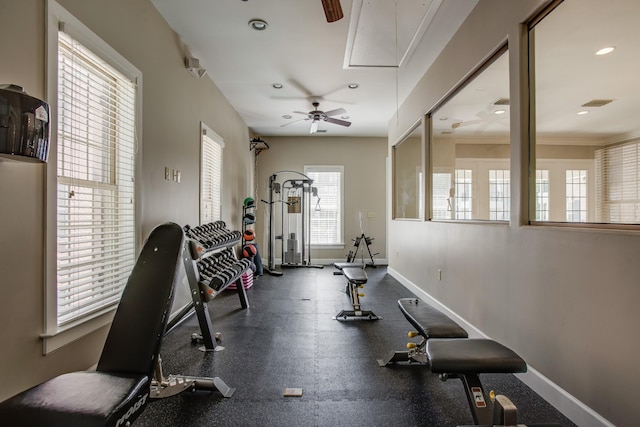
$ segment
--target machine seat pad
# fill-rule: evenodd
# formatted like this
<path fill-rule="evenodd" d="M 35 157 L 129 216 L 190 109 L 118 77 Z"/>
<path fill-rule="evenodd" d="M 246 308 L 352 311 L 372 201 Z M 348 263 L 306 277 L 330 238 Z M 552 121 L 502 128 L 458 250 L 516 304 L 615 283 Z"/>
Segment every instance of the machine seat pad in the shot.
<path fill-rule="evenodd" d="M 70 426 L 74 425 L 86 427 L 113 425 L 142 397 L 148 395 L 150 385 L 148 377 L 143 375 L 118 375 L 92 371 L 74 372 L 61 375 L 25 391 L 0 404 L 0 412 L 3 422 L 14 421 L 13 425 L 28 426 Z"/>
<path fill-rule="evenodd" d="M 467 374 L 496 373 L 519 373 L 527 371 L 527 366 L 524 360 L 510 349 L 495 341 L 488 339 L 437 339 L 427 341 L 426 350 L 432 373 Z"/>
<path fill-rule="evenodd" d="M 398 302 L 400 310 L 407 319 L 425 339 L 438 338 L 468 338 L 468 333 L 454 321 L 440 311 L 426 303 L 416 298 L 401 298 Z"/>
<path fill-rule="evenodd" d="M 366 283 L 368 278 L 365 270 L 359 268 L 349 267 L 342 269 L 343 274 L 348 281 L 355 284 L 362 284 Z"/>
<path fill-rule="evenodd" d="M 366 268 L 364 263 L 357 263 L 341 262 L 337 262 L 333 264 L 337 269 L 342 270 L 345 268 L 358 268 L 362 269 Z"/>

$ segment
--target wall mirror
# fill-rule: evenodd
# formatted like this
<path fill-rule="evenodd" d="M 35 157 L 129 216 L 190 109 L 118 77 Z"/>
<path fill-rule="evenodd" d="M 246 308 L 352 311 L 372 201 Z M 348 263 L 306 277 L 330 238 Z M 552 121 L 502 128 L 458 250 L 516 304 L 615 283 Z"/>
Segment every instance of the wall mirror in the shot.
<path fill-rule="evenodd" d="M 510 221 L 510 112 L 508 62 L 509 55 L 506 46 L 497 52 L 442 104 L 431 113 L 431 199 L 431 220 L 475 220 Z"/>

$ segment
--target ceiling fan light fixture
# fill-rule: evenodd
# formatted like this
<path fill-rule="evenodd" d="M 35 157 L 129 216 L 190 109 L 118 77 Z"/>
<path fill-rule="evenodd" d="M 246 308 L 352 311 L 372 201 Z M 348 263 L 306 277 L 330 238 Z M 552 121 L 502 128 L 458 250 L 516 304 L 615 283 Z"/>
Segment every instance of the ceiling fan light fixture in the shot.
<path fill-rule="evenodd" d="M 266 30 L 268 26 L 267 22 L 261 19 L 251 19 L 248 23 L 249 27 L 253 29 L 253 30 L 260 31 Z"/>

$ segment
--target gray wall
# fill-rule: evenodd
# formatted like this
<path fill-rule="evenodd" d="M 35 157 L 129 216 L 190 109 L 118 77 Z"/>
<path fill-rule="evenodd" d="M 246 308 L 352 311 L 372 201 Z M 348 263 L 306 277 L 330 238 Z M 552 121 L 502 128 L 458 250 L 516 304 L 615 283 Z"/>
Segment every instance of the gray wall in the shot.
<path fill-rule="evenodd" d="M 385 200 L 386 138 L 346 138 L 323 136 L 304 137 L 264 137 L 271 148 L 262 152 L 258 157 L 256 179 L 256 200 L 269 200 L 268 177 L 275 172 L 285 170 L 304 172 L 304 165 L 344 165 L 344 223 L 345 249 L 335 249 L 312 250 L 312 263 L 322 260 L 331 262 L 337 260 L 345 261 L 348 251 L 354 249 L 351 240 L 361 234 L 359 212 L 362 212 L 362 221 L 365 234 L 375 239 L 371 247 L 372 252 L 380 252 L 375 258 L 377 263 L 386 261 L 386 213 Z M 257 239 L 260 244 L 262 258 L 266 260 L 267 252 L 266 223 L 268 222 L 267 205 L 258 202 L 256 230 Z M 279 174 L 278 183 L 285 179 L 293 179 L 295 175 Z M 368 212 L 375 212 L 375 217 L 369 219 Z M 278 248 L 275 253 L 276 259 L 281 256 Z"/>
<path fill-rule="evenodd" d="M 143 125 L 141 189 L 138 201 L 142 207 L 141 240 L 158 224 L 166 221 L 195 225 L 199 220 L 199 128 L 202 120 L 225 140 L 224 167 L 223 219 L 234 229 L 240 229 L 240 203 L 253 186 L 253 158 L 248 153 L 249 135 L 246 126 L 209 78 L 195 79 L 184 68 L 182 47 L 177 37 L 148 0 L 60 0 L 60 4 L 143 72 Z M 42 355 L 44 268 L 44 230 L 45 168 L 55 166 L 0 160 L 0 274 L 3 290 L 0 300 L 0 364 L 3 374 L 0 400 L 60 373 L 88 368 L 97 362 L 107 331 L 105 327 L 46 356 Z M 20 84 L 32 96 L 46 98 L 45 41 L 46 4 L 45 0 L 1 0 L 0 12 L 0 82 Z M 182 171 L 182 184 L 164 180 L 164 166 Z"/>
<path fill-rule="evenodd" d="M 524 30 L 521 26 L 543 2 L 539 1 L 482 0 L 401 107 L 398 116 L 390 121 L 389 148 L 420 116 L 428 111 L 459 81 L 507 39 L 510 47 L 512 211 L 511 225 L 390 221 L 388 235 L 390 272 L 425 298 L 432 297 L 476 330 L 512 348 L 526 360 L 531 369 L 523 378 L 582 426 L 606 424 L 606 420 L 621 427 L 635 425 L 640 415 L 640 406 L 635 403 L 635 391 L 640 385 L 636 356 L 640 353 L 640 342 L 636 339 L 640 313 L 635 307 L 640 297 L 640 265 L 637 261 L 640 238 L 638 231 L 623 231 L 535 226 L 527 226 L 526 182 L 528 159 L 526 82 L 522 71 L 527 52 L 521 49 Z M 442 269 L 443 281 L 437 281 L 437 269 Z M 413 242 L 410 248 L 404 243 L 409 240 Z"/>

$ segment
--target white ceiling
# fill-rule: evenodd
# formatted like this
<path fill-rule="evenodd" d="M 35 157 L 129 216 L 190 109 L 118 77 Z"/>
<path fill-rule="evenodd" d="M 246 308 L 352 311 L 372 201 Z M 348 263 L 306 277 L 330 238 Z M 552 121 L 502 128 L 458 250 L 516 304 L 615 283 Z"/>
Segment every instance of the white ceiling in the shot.
<path fill-rule="evenodd" d="M 327 23 L 320 0 L 151 0 L 193 56 L 198 58 L 212 80 L 242 117 L 253 134 L 260 136 L 309 135 L 310 122 L 302 112 L 310 112 L 314 100 L 320 102 L 319 109 L 325 111 L 344 108 L 352 125 L 347 127 L 321 122 L 318 135 L 345 136 L 387 136 L 388 121 L 479 0 L 340 0 L 345 18 L 333 23 Z M 640 28 L 635 21 L 640 14 L 640 0 L 616 0 L 605 5 L 601 0 L 570 0 L 563 3 L 536 27 L 536 73 L 537 133 L 550 137 L 596 138 L 596 143 L 614 142 L 638 134 L 637 118 L 640 111 L 640 57 L 637 53 Z M 497 98 L 508 98 L 508 64 L 504 58 L 482 74 L 476 85 L 472 84 L 456 97 L 452 110 L 441 111 L 434 128 L 452 129 L 452 123 L 465 122 L 452 132 L 458 136 L 469 136 L 506 134 L 508 130 L 508 113 L 498 120 L 489 112 Z M 611 104 L 590 109 L 589 115 L 577 116 L 583 104 L 595 99 L 612 99 Z M 247 24 L 253 18 L 264 19 L 269 25 L 265 31 L 254 31 Z M 596 49 L 609 45 L 617 46 L 615 53 L 601 57 L 594 55 Z M 273 89 L 272 83 L 282 83 L 283 89 Z M 482 123 L 482 117 L 490 117 L 492 124 Z M 347 88 L 350 82 L 360 86 L 354 90 Z M 494 89 L 480 91 L 477 86 Z"/>
<path fill-rule="evenodd" d="M 322 111 L 344 108 L 352 126 L 346 127 L 321 121 L 318 135 L 345 136 L 387 136 L 387 124 L 399 105 L 443 48 L 476 4 L 477 0 L 454 1 L 438 0 L 402 0 L 396 9 L 395 2 L 387 0 L 340 0 L 345 18 L 333 23 L 327 23 L 320 0 L 151 0 L 185 44 L 185 50 L 198 59 L 207 74 L 239 113 L 251 131 L 258 136 L 309 135 L 310 123 L 305 116 L 294 111 L 307 112 L 312 110 L 312 101 L 317 100 Z M 247 23 L 254 18 L 264 19 L 269 25 L 265 31 L 253 31 Z M 358 89 L 347 89 L 348 83 L 358 83 Z M 283 89 L 273 89 L 273 83 L 282 83 Z"/>

